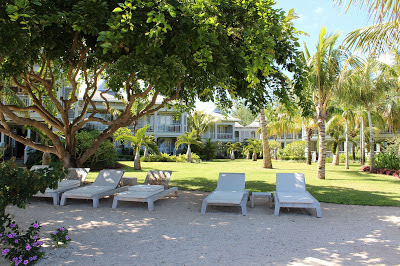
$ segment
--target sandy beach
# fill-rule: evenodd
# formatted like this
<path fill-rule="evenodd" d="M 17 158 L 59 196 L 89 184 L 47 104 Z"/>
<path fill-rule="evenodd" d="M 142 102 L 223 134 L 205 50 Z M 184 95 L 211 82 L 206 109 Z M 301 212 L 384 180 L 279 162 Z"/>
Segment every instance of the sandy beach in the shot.
<path fill-rule="evenodd" d="M 21 227 L 26 227 L 36 219 L 42 226 L 41 237 L 45 244 L 44 249 L 47 255 L 36 265 L 209 265 L 222 264 L 241 265 L 245 264 L 260 265 L 270 264 L 343 265 L 367 264 L 395 265 L 400 263 L 400 208 L 394 207 L 356 206 L 321 203 L 323 218 L 316 218 L 314 212 L 301 209 L 282 209 L 280 216 L 275 217 L 265 198 L 257 199 L 254 209 L 248 203 L 248 216 L 242 216 L 239 207 L 217 207 L 209 206 L 205 215 L 200 214 L 202 199 L 209 193 L 179 191 L 179 197 L 159 200 L 155 204 L 155 211 L 149 212 L 145 203 L 121 202 L 116 210 L 111 208 L 112 198 L 100 199 L 100 208 L 94 209 L 90 201 L 82 200 L 69 200 L 66 206 L 53 206 L 51 199 L 35 199 L 29 202 L 25 210 L 12 207 L 6 208 Z M 72 241 L 66 248 L 52 248 L 49 234 L 59 226 L 68 227 Z M 2 258 L 0 264 L 8 264 Z"/>

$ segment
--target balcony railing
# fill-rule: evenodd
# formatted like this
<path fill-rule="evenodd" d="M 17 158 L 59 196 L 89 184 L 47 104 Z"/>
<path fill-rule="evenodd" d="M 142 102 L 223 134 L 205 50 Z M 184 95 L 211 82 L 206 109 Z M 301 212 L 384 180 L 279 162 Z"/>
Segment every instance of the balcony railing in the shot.
<path fill-rule="evenodd" d="M 172 125 L 160 124 L 162 125 L 157 125 L 157 131 L 160 132 L 182 132 L 181 127 L 181 125 L 179 124 L 170 124 Z"/>
<path fill-rule="evenodd" d="M 217 139 L 233 139 L 233 133 L 217 133 Z"/>

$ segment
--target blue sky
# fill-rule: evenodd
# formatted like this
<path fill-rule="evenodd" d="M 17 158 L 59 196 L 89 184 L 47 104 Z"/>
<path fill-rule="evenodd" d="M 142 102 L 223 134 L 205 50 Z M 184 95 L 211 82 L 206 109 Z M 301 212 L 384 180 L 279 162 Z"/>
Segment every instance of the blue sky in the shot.
<path fill-rule="evenodd" d="M 286 12 L 293 8 L 299 17 L 301 17 L 294 22 L 296 28 L 309 34 L 309 37 L 304 36 L 300 37 L 301 41 L 301 48 L 303 49 L 302 41 L 306 42 L 307 46 L 311 53 L 314 51 L 317 43 L 319 33 L 322 26 L 325 26 L 328 34 L 333 33 L 341 32 L 339 40 L 341 43 L 345 37 L 345 35 L 353 30 L 373 24 L 373 17 L 370 20 L 366 10 L 358 7 L 351 7 L 346 14 L 345 7 L 338 7 L 333 0 L 276 0 L 277 4 L 276 7 L 281 8 Z"/>

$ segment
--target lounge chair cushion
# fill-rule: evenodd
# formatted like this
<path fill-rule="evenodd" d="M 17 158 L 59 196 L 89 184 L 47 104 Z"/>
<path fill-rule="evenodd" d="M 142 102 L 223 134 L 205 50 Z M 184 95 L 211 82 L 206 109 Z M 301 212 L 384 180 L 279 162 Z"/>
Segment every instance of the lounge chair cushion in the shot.
<path fill-rule="evenodd" d="M 311 197 L 306 193 L 298 192 L 278 192 L 277 195 L 279 202 L 284 204 L 291 203 L 295 204 L 298 203 L 306 204 L 310 204 L 314 203 L 314 199 Z"/>
<path fill-rule="evenodd" d="M 80 180 L 63 180 L 58 182 L 58 188 L 56 189 L 52 189 L 48 188 L 46 189 L 46 193 L 61 191 L 63 191 L 77 187 L 81 186 L 80 185 Z"/>
<path fill-rule="evenodd" d="M 129 191 L 144 192 L 159 192 L 164 190 L 164 186 L 162 185 L 136 185 L 128 188 Z"/>
<path fill-rule="evenodd" d="M 221 203 L 222 204 L 236 204 L 234 205 L 240 204 L 243 197 L 244 193 L 243 191 L 221 191 L 217 190 L 213 192 L 207 197 L 207 203 L 212 204 L 217 204 Z"/>
<path fill-rule="evenodd" d="M 65 192 L 64 194 L 69 197 L 78 197 L 82 196 L 87 197 L 89 198 L 101 193 L 111 190 L 115 189 L 116 186 L 104 186 L 90 185 L 88 186 L 82 187 L 69 191 Z"/>

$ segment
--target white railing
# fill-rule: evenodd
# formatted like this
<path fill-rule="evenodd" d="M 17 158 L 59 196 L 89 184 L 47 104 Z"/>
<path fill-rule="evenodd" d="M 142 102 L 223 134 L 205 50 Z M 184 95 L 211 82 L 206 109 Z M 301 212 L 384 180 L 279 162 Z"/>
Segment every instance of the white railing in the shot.
<path fill-rule="evenodd" d="M 182 132 L 180 124 L 160 124 L 162 125 L 157 125 L 157 131 L 160 132 Z"/>
<path fill-rule="evenodd" d="M 217 133 L 217 139 L 233 139 L 233 133 Z"/>

